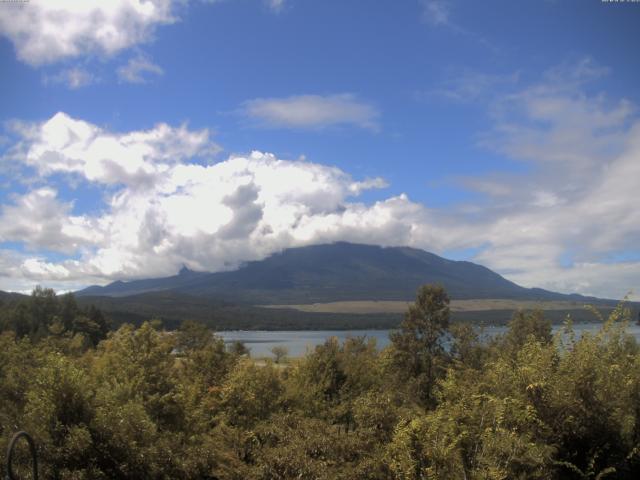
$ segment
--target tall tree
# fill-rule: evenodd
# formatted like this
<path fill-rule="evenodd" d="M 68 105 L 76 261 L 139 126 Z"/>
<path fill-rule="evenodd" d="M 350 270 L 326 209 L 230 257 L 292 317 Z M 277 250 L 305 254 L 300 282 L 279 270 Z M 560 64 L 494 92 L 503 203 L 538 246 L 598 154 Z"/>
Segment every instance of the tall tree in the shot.
<path fill-rule="evenodd" d="M 443 339 L 448 330 L 450 314 L 449 306 L 450 300 L 443 286 L 430 284 L 420 287 L 414 304 L 410 306 L 400 327 L 399 331 L 393 332 L 390 336 L 393 347 L 393 363 L 401 379 L 410 381 L 421 401 L 427 406 L 433 406 L 434 402 L 433 392 L 436 380 L 444 368 L 445 351 L 443 347 Z"/>

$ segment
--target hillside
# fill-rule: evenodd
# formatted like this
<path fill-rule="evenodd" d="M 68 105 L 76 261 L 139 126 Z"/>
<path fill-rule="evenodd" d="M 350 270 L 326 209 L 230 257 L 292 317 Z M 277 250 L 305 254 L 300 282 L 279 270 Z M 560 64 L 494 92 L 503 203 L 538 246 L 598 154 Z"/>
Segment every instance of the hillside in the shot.
<path fill-rule="evenodd" d="M 300 304 L 363 300 L 411 301 L 419 285 L 427 283 L 441 283 L 453 299 L 494 299 L 587 301 L 579 295 L 565 295 L 538 289 L 530 289 L 519 286 L 485 267 L 470 262 L 449 260 L 419 249 L 404 247 L 382 247 L 341 242 L 331 244 L 288 249 L 260 261 L 250 262 L 233 271 L 211 273 L 195 272 L 183 268 L 179 274 L 171 277 L 124 282 L 118 281 L 104 287 L 93 286 L 78 292 L 78 296 L 104 296 L 119 297 L 159 291 L 179 293 L 223 301 L 256 305 L 285 304 Z"/>
<path fill-rule="evenodd" d="M 0 291 L 0 303 L 9 303 L 13 302 L 18 301 L 21 299 L 26 298 L 26 295 L 18 293 L 10 292 Z"/>

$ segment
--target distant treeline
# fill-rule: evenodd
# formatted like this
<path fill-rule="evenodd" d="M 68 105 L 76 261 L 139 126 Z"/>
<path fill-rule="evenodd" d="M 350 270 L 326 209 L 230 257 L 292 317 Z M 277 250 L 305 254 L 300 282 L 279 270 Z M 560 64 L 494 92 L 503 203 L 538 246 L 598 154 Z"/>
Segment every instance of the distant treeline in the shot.
<path fill-rule="evenodd" d="M 83 296 L 72 299 L 79 308 L 98 308 L 108 318 L 112 329 L 127 323 L 138 326 L 151 319 L 159 320 L 167 330 L 176 330 L 184 320 L 192 320 L 203 324 L 216 331 L 229 330 L 331 330 L 386 329 L 398 328 L 403 318 L 403 313 L 368 313 L 364 314 L 307 312 L 291 309 L 262 308 L 254 305 L 233 303 L 214 298 L 204 298 L 174 292 L 165 291 L 120 297 L 98 296 Z M 451 322 L 469 322 L 479 325 L 507 325 L 514 313 L 512 309 L 475 311 L 451 312 Z M 562 324 L 569 314 L 574 322 L 592 322 L 597 319 L 589 309 L 545 310 L 545 317 L 555 324 Z M 5 293 L 0 298 L 0 310 L 11 311 L 16 305 L 28 305 L 32 300 L 29 296 Z M 596 304 L 598 311 L 606 317 L 615 307 L 608 304 Z M 640 305 L 631 302 L 630 307 L 637 310 Z M 71 298 L 71 293 L 60 297 Z M 41 293 L 49 290 L 45 289 L 37 289 Z"/>
<path fill-rule="evenodd" d="M 390 346 L 379 352 L 373 339 L 351 338 L 342 344 L 331 338 L 301 359 L 286 361 L 286 351 L 277 351 L 279 363 L 252 360 L 240 344 L 228 346 L 201 323 L 184 322 L 177 332 L 166 332 L 158 321 L 107 331 L 104 315 L 96 308 L 78 306 L 72 296 L 55 296 L 49 291 L 38 289 L 25 304 L 3 306 L 0 339 L 0 450 L 4 450 L 13 431 L 26 430 L 37 440 L 41 477 L 65 480 L 92 479 L 346 480 L 501 479 L 640 479 L 640 347 L 625 329 L 631 314 L 621 305 L 604 320 L 600 331 L 577 339 L 569 322 L 561 335 L 552 336 L 550 321 L 540 312 L 516 312 L 505 334 L 482 343 L 469 323 L 450 323 L 449 300 L 442 287 L 424 286 L 392 336 Z M 451 348 L 444 348 L 444 338 L 453 338 Z"/>
<path fill-rule="evenodd" d="M 172 292 L 155 292 L 123 297 L 111 297 L 99 296 L 79 297 L 78 302 L 82 305 L 96 305 L 111 317 L 114 325 L 129 323 L 139 325 L 150 318 L 159 318 L 168 329 L 175 329 L 185 320 L 193 320 L 204 324 L 215 330 L 341 330 L 364 329 L 390 329 L 398 327 L 403 318 L 402 314 L 393 313 L 359 314 L 304 312 L 292 309 L 281 309 L 263 308 L 246 304 L 236 304 Z M 452 312 L 451 317 L 452 321 L 471 322 L 484 325 L 506 325 L 514 314 L 513 309 L 469 312 Z M 562 323 L 569 314 L 574 322 L 594 321 L 593 312 L 584 309 L 558 310 L 544 312 L 546 317 L 554 323 Z M 598 305 L 598 309 L 605 317 L 615 308 L 607 305 Z"/>

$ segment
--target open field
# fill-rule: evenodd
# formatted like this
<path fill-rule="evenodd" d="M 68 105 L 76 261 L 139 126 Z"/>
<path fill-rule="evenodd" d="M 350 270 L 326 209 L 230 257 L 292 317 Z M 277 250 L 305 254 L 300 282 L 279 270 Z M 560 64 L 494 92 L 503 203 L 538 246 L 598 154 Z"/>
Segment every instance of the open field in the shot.
<path fill-rule="evenodd" d="M 264 308 L 281 309 L 291 309 L 304 312 L 313 313 L 373 314 L 390 313 L 404 313 L 412 302 L 400 301 L 340 301 L 336 302 L 289 305 L 260 305 Z M 466 312 L 499 310 L 540 309 L 547 311 L 562 310 L 583 310 L 585 305 L 581 302 L 561 301 L 539 301 L 496 299 L 471 299 L 467 300 L 451 300 L 451 312 Z"/>

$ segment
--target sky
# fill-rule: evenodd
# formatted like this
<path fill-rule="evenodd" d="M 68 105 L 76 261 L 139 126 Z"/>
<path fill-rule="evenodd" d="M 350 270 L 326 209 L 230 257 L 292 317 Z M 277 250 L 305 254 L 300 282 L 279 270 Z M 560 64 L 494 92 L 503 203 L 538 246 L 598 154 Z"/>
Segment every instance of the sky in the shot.
<path fill-rule="evenodd" d="M 477 262 L 524 286 L 606 297 L 640 299 L 640 2 L 588 0 L 472 1 L 449 0 L 84 0 L 0 0 L 0 290 L 28 292 L 37 284 L 65 291 L 107 282 L 173 275 L 183 266 L 200 271 L 229 270 L 290 247 L 341 241 L 421 248 L 452 259 Z"/>

